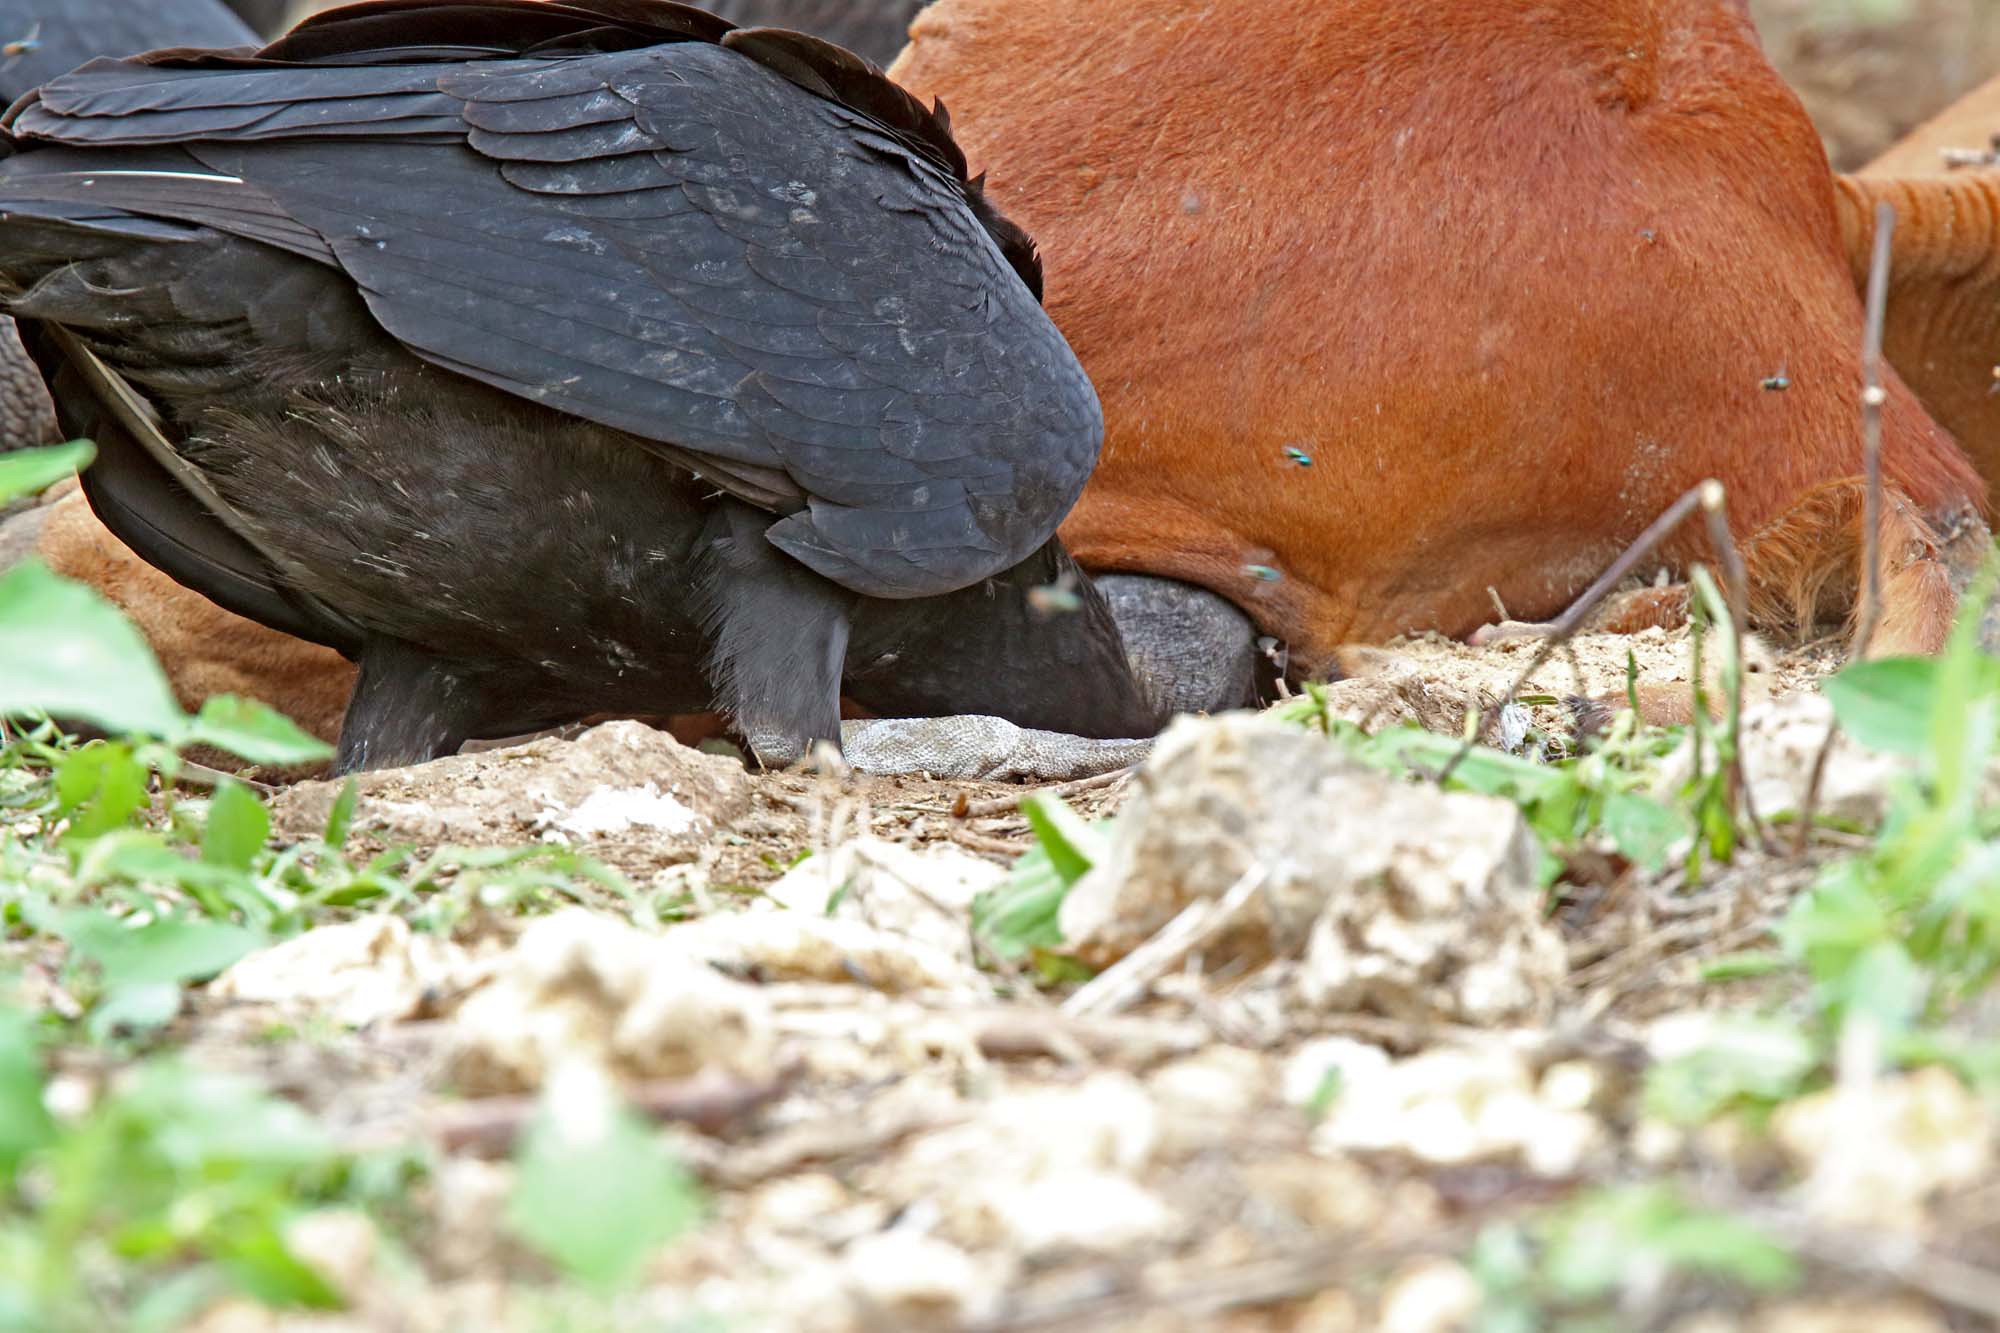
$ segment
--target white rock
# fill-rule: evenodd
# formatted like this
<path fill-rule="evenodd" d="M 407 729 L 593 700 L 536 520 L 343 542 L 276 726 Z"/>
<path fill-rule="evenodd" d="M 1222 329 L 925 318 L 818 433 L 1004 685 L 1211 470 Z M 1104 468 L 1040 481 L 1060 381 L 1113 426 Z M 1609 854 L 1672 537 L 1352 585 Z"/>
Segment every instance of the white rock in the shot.
<path fill-rule="evenodd" d="M 962 1250 L 942 1240 L 899 1227 L 855 1240 L 842 1255 L 842 1269 L 856 1300 L 898 1327 L 958 1327 L 969 1321 L 988 1316 L 998 1308 L 1000 1285 Z"/>
<path fill-rule="evenodd" d="M 1482 1305 L 1483 1295 L 1478 1281 L 1460 1265 L 1445 1259 L 1426 1259 L 1407 1267 L 1392 1277 L 1382 1297 L 1376 1327 L 1379 1333 L 1449 1333 L 1468 1327 Z"/>
<path fill-rule="evenodd" d="M 1814 766 L 1834 715 L 1831 703 L 1822 695 L 1804 692 L 1745 707 L 1742 720 L 1741 752 L 1749 793 L 1759 814 L 1766 818 L 1802 810 Z M 1824 769 L 1817 805 L 1818 814 L 1869 827 L 1879 824 L 1886 811 L 1889 794 L 1895 784 L 1914 779 L 1918 767 L 1912 759 L 1865 749 L 1844 733 L 1834 745 Z M 1655 789 L 1661 795 L 1679 791 L 1693 775 L 1691 739 L 1662 761 Z M 1986 778 L 1987 797 L 2000 796 L 2000 769 Z M 1704 762 L 1714 763 L 1710 752 Z"/>
<path fill-rule="evenodd" d="M 1833 1088 L 1784 1104 L 1772 1117 L 1770 1132 L 1789 1158 L 1808 1175 L 1804 1196 L 1808 1206 L 1839 1222 L 1915 1229 L 1923 1224 L 1923 1201 L 1941 1191 L 1989 1181 L 1994 1161 L 1994 1123 L 1985 1103 L 1948 1071 L 1932 1065 L 1906 1074 L 1889 1075 L 1853 1089 Z"/>
<path fill-rule="evenodd" d="M 905 937 L 969 964 L 973 961 L 969 925 L 973 899 L 1005 879 L 1005 867 L 950 845 L 932 845 L 919 848 L 866 836 L 842 844 L 827 853 L 806 858 L 765 891 L 769 902 L 811 916 L 853 920 Z"/>
<path fill-rule="evenodd" d="M 1435 790 L 1357 765 L 1319 735 L 1252 714 L 1177 721 L 1160 740 L 1111 836 L 1106 858 L 1067 895 L 1060 920 L 1064 938 L 1086 961 L 1103 966 L 1136 948 L 1193 901 L 1219 898 L 1252 868 L 1264 878 L 1243 919 L 1203 946 L 1210 963 L 1304 956 L 1295 999 L 1316 1009 L 1371 1009 L 1405 1019 L 1491 1024 L 1543 1017 L 1548 1013 L 1567 964 L 1560 938 L 1544 920 L 1535 842 L 1518 810 L 1502 800 Z"/>
<path fill-rule="evenodd" d="M 702 827 L 702 816 L 670 794 L 661 792 L 655 782 L 648 781 L 641 787 L 597 787 L 567 813 L 553 807 L 537 816 L 537 823 L 577 837 L 589 838 L 626 832 L 635 828 L 657 829 L 670 834 L 684 834 Z"/>
<path fill-rule="evenodd" d="M 774 1038 L 767 1002 L 757 988 L 731 980 L 667 940 L 581 909 L 569 910 L 534 923 L 495 965 L 493 980 L 466 1000 L 454 1017 L 455 1080 L 469 1092 L 495 1092 L 536 1088 L 559 1061 L 572 1055 L 595 1060 L 617 1074 L 638 1079 L 685 1077 L 711 1067 L 761 1079 L 772 1073 Z"/>
<path fill-rule="evenodd" d="M 1124 1176 L 1105 1172 L 1081 1171 L 1019 1183 L 995 1181 L 986 1189 L 983 1204 L 1013 1250 L 1029 1261 L 1076 1253 L 1112 1254 L 1169 1233 L 1175 1217 L 1157 1195 Z"/>
<path fill-rule="evenodd" d="M 464 950 L 440 937 L 413 932 L 401 917 L 385 913 L 315 929 L 241 959 L 208 985 L 208 993 L 235 1002 L 272 1004 L 306 1009 L 352 1027 L 413 1017 L 430 994 L 455 990 L 473 980 L 474 966 Z"/>
<path fill-rule="evenodd" d="M 1135 1237 L 1156 1235 L 1174 1223 L 1170 1210 L 1137 1181 L 1153 1161 L 1162 1144 L 1162 1116 L 1145 1088 L 1127 1074 L 1102 1072 L 1067 1087 L 1040 1087 L 995 1096 L 971 1122 L 935 1132 L 910 1145 L 880 1184 L 884 1197 L 934 1202 L 952 1239 L 981 1253 L 994 1246 L 1035 1253 L 1129 1243 Z"/>
<path fill-rule="evenodd" d="M 1302 1108 L 1318 1097 L 1330 1073 L 1337 1074 L 1340 1088 L 1348 1088 L 1389 1071 L 1393 1061 L 1387 1052 L 1376 1046 L 1347 1037 L 1330 1037 L 1312 1041 L 1303 1046 L 1288 1060 L 1282 1077 L 1285 1101 Z"/>
<path fill-rule="evenodd" d="M 987 994 L 992 985 L 969 961 L 930 943 L 856 920 L 792 911 L 717 913 L 673 927 L 664 935 L 669 947 L 687 960 L 735 971 L 754 971 L 771 981 L 810 981 L 863 986 L 890 993 L 930 990 Z"/>
<path fill-rule="evenodd" d="M 1314 1143 L 1322 1150 L 1400 1151 L 1423 1161 L 1446 1164 L 1513 1159 L 1535 1173 L 1556 1176 L 1574 1173 L 1606 1146 L 1605 1132 L 1594 1115 L 1564 1104 L 1542 1100 L 1528 1065 L 1517 1053 L 1496 1046 L 1474 1050 L 1443 1048 L 1427 1051 L 1351 1081 L 1344 1080 L 1330 1114 L 1315 1133 Z"/>

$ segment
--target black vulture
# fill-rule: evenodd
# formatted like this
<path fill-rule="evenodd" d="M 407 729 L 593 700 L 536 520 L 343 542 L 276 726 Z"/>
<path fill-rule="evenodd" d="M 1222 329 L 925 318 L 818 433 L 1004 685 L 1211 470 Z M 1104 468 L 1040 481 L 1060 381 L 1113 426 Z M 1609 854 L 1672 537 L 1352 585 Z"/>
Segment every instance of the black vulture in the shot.
<path fill-rule="evenodd" d="M 724 710 L 753 742 L 837 741 L 840 691 L 879 715 L 985 714 L 1090 738 L 1147 735 L 1158 725 L 1103 601 L 1052 536 L 1094 465 L 1103 423 L 1089 380 L 1039 305 L 1040 266 L 1030 240 L 986 203 L 942 117 L 842 49 L 794 32 L 750 30 L 664 0 L 375 0 L 318 15 L 256 55 L 180 52 L 90 63 L 14 105 L 4 123 L 12 153 L 0 165 L 0 290 L 55 391 L 65 426 L 100 443 L 84 489 L 105 524 L 146 560 L 232 611 L 350 655 L 362 668 L 335 761 L 339 771 L 404 763 L 595 713 Z"/>

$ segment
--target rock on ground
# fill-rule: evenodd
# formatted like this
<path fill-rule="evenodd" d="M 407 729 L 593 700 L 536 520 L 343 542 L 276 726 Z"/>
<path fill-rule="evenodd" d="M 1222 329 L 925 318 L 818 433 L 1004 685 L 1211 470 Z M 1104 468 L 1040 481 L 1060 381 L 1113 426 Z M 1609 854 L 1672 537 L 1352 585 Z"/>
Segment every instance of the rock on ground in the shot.
<path fill-rule="evenodd" d="M 620 869 L 641 869 L 693 858 L 712 837 L 738 819 L 750 806 L 751 778 L 737 761 L 684 747 L 667 733 L 631 720 L 599 725 L 572 741 L 549 737 L 520 746 L 442 758 L 422 765 L 358 775 L 354 830 L 384 844 L 512 846 L 535 840 L 571 844 Z M 344 783 L 323 781 L 297 784 L 273 800 L 273 829 L 282 837 L 302 839 L 318 836 Z"/>
<path fill-rule="evenodd" d="M 1110 837 L 1108 855 L 1072 890 L 1061 911 L 1063 938 L 1087 961 L 1102 967 L 1132 952 L 1192 903 L 1221 898 L 1247 874 L 1262 880 L 1242 917 L 1203 947 L 1210 963 L 1233 959 L 1255 964 L 1303 956 L 1296 997 L 1319 1010 L 1370 1009 L 1399 1018 L 1494 1024 L 1547 1014 L 1566 968 L 1562 943 L 1544 919 L 1535 841 L 1517 808 L 1505 801 L 1413 784 L 1358 764 L 1313 732 L 1249 715 L 1177 722 L 1161 739 Z"/>

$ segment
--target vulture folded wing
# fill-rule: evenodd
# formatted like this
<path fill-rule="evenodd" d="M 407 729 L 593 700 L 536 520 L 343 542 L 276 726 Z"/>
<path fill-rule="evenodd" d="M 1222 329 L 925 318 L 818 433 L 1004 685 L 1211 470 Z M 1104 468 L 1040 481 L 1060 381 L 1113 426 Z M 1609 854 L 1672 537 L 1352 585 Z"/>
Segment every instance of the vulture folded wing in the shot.
<path fill-rule="evenodd" d="M 742 51 L 698 38 L 567 56 L 404 63 L 397 48 L 337 52 L 338 66 L 159 68 L 110 62 L 67 78 L 12 113 L 12 132 L 87 146 L 180 144 L 218 180 L 214 193 L 255 192 L 322 239 L 384 329 L 422 357 L 511 393 L 643 438 L 730 493 L 783 514 L 768 538 L 819 573 L 869 596 L 922 596 L 965 586 L 1019 562 L 1051 536 L 1095 464 L 1102 419 L 1086 377 L 977 208 L 955 146 L 915 103 L 860 62 L 810 39 L 745 32 Z M 234 232 L 229 207 L 161 204 L 156 185 L 140 210 Z M 122 203 L 118 179 L 92 184 L 100 203 Z M 386 33 L 402 4 L 368 6 Z"/>

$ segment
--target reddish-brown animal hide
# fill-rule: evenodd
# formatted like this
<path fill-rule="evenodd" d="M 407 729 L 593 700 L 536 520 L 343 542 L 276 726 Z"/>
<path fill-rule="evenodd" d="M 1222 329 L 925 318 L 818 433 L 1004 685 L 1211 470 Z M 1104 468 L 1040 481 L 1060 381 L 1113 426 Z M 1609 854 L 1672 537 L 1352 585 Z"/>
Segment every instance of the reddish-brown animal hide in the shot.
<path fill-rule="evenodd" d="M 1490 617 L 1489 585 L 1517 615 L 1556 613 L 1653 517 L 1705 476 L 1727 483 L 1734 526 L 1768 556 L 1752 571 L 1769 603 L 1810 602 L 1855 550 L 1853 507 L 1808 496 L 1858 473 L 1861 311 L 1836 211 L 1834 183 L 1814 130 L 1731 0 L 1465 0 L 1421 6 L 1377 0 L 1312 10 L 1248 0 L 941 0 L 919 17 L 893 74 L 922 96 L 941 95 L 994 196 L 1044 247 L 1049 308 L 1097 383 L 1109 429 L 1099 472 L 1062 533 L 1088 567 L 1173 575 L 1227 595 L 1313 660 L 1340 643 L 1429 628 L 1462 635 Z M 1983 486 L 1951 439 L 1892 376 L 1884 416 L 1885 466 L 1919 546 L 1967 534 L 1982 546 Z M 1904 577 L 1885 645 L 1934 644 L 1950 608 L 1923 579 Z"/>
<path fill-rule="evenodd" d="M 1990 166 L 1950 166 L 1946 148 L 1969 160 L 1990 155 L 2000 128 L 2000 78 L 1971 92 L 1855 175 L 1839 179 L 1841 219 L 1857 281 L 1865 277 L 1873 234 L 1873 204 L 1886 200 L 1897 212 L 1885 346 L 1888 356 L 1934 417 L 1951 431 L 1982 472 L 1991 494 L 2000 483 L 2000 304 L 2000 170 Z"/>

